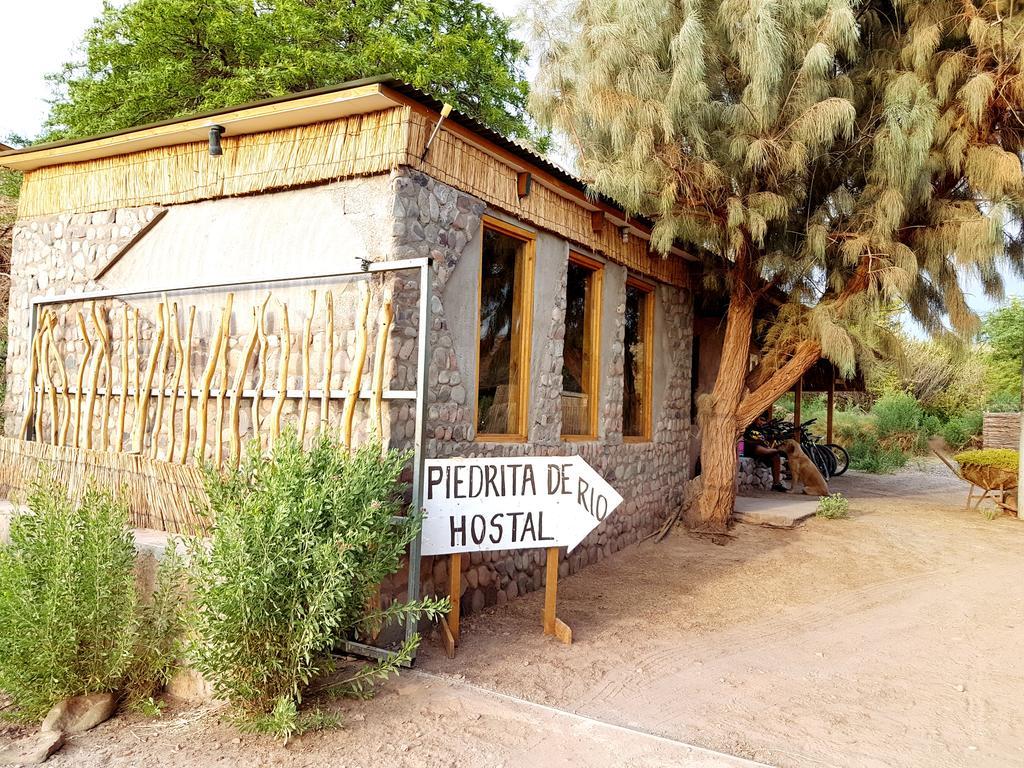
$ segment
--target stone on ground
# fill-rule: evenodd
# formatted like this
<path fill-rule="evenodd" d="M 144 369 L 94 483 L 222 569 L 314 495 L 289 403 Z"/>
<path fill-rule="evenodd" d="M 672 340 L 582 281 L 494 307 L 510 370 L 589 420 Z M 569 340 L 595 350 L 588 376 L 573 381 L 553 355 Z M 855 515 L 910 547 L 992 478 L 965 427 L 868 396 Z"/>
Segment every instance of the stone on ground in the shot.
<path fill-rule="evenodd" d="M 0 765 L 33 765 L 43 763 L 63 746 L 65 742 L 65 734 L 60 731 L 48 731 L 44 730 L 16 741 L 0 751 Z"/>
<path fill-rule="evenodd" d="M 744 523 L 790 528 L 816 514 L 818 497 L 795 494 L 784 494 L 780 493 L 769 497 L 736 497 L 734 519 Z"/>
<path fill-rule="evenodd" d="M 71 734 L 83 733 L 104 722 L 112 716 L 116 707 L 116 701 L 112 693 L 98 693 L 69 698 L 55 705 L 45 717 L 41 727 L 43 731 L 61 731 Z"/>

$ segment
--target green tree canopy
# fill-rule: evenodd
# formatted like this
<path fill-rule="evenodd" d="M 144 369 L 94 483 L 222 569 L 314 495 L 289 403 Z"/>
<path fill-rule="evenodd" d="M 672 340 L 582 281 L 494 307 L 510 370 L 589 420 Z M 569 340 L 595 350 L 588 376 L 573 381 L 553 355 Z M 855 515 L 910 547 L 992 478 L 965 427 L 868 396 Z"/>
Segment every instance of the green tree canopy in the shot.
<path fill-rule="evenodd" d="M 121 7 L 109 3 L 83 37 L 83 60 L 70 63 L 51 78 L 56 94 L 46 128 L 46 139 L 80 137 L 380 74 L 393 74 L 448 101 L 502 133 L 528 138 L 525 107 L 528 88 L 521 72 L 525 48 L 510 34 L 510 23 L 476 0 L 135 0 Z"/>
<path fill-rule="evenodd" d="M 733 507 L 736 435 L 823 354 L 847 370 L 873 343 L 871 321 L 877 308 L 899 302 L 927 329 L 938 332 L 947 324 L 967 335 L 977 330 L 977 319 L 967 305 L 959 281 L 973 276 L 991 296 L 1001 296 L 1000 262 L 1021 269 L 1021 244 L 1006 227 L 1024 196 L 1020 157 L 1024 135 L 1024 5 L 1017 0 L 976 3 L 942 0 L 576 0 L 569 4 L 564 32 L 549 35 L 535 99 L 542 116 L 575 144 L 578 166 L 594 188 L 655 219 L 654 245 L 663 251 L 678 238 L 705 254 L 707 285 L 721 287 L 728 299 L 724 349 L 716 385 L 700 407 L 704 476 L 701 515 L 714 528 L 724 527 Z M 760 366 L 747 375 L 756 301 L 769 293 L 789 297 L 764 333 L 765 353 Z"/>
<path fill-rule="evenodd" d="M 987 385 L 992 394 L 1005 395 L 1014 400 L 1020 397 L 1022 361 L 1024 357 L 1024 302 L 1015 297 L 1007 306 L 994 310 L 985 317 L 982 324 L 980 337 L 987 349 Z"/>

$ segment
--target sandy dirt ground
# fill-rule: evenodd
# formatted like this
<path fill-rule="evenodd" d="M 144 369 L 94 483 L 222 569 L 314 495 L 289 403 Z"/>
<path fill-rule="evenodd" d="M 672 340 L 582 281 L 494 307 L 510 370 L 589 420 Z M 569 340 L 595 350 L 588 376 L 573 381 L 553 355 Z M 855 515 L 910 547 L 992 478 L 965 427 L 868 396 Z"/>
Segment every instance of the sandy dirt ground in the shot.
<path fill-rule="evenodd" d="M 677 530 L 662 543 L 647 543 L 591 567 L 561 585 L 559 615 L 574 629 L 575 645 L 563 648 L 537 634 L 542 597 L 537 593 L 469 621 L 458 659 L 450 662 L 433 647 L 421 659 L 422 668 L 464 675 L 474 683 L 582 714 L 780 766 L 1023 766 L 1024 760 L 1024 596 L 1020 576 L 1024 555 L 1024 522 L 963 511 L 966 487 L 938 463 L 920 463 L 910 471 L 883 478 L 853 473 L 833 482 L 851 501 L 851 520 L 812 519 L 795 531 L 737 525 L 735 539 L 720 547 Z"/>
<path fill-rule="evenodd" d="M 422 650 L 416 671 L 388 684 L 374 701 L 340 703 L 344 729 L 299 737 L 285 748 L 265 738 L 242 736 L 220 720 L 216 708 L 172 708 L 160 719 L 118 718 L 73 741 L 46 765 L 69 767 L 255 765 L 412 767 L 547 766 L 738 768 L 756 761 L 778 766 L 1024 766 L 1024 591 L 1021 586 L 1024 522 L 962 511 L 966 488 L 942 467 L 927 463 L 893 477 L 851 474 L 834 482 L 851 500 L 851 520 L 812 520 L 792 531 L 739 525 L 725 547 L 677 530 L 662 543 L 647 542 L 586 569 L 561 584 L 559 614 L 574 630 L 575 644 L 565 647 L 540 634 L 541 593 L 467 619 L 457 660 L 446 659 L 435 641 Z"/>

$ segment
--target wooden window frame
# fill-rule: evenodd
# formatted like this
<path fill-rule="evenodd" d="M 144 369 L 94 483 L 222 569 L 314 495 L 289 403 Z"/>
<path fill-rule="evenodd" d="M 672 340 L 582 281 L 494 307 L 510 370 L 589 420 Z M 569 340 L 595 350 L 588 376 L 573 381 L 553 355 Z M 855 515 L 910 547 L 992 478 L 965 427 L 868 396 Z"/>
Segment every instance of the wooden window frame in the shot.
<path fill-rule="evenodd" d="M 579 435 L 561 434 L 561 440 L 568 442 L 584 442 L 598 439 L 599 402 L 600 394 L 601 333 L 603 298 L 604 263 L 576 251 L 570 251 L 568 260 L 569 264 L 575 264 L 589 270 L 591 274 L 590 290 L 585 310 L 586 320 L 585 361 L 588 357 L 590 363 L 586 378 L 590 393 L 588 412 L 588 433 Z"/>
<path fill-rule="evenodd" d="M 476 311 L 476 374 L 473 392 L 474 403 L 473 412 L 474 442 L 505 443 L 527 442 L 529 426 L 530 379 L 534 292 L 534 277 L 536 234 L 486 214 L 481 221 L 481 238 Z M 524 242 L 520 262 L 516 266 L 516 286 L 514 290 L 515 309 L 521 318 L 520 337 L 515 343 L 520 362 L 516 403 L 517 424 L 514 432 L 493 434 L 475 432 L 479 419 L 480 350 L 483 262 L 484 234 L 487 228 Z"/>
<path fill-rule="evenodd" d="M 643 399 L 641 405 L 642 433 L 638 435 L 623 435 L 623 442 L 628 443 L 643 443 L 652 441 L 653 407 L 652 409 L 653 391 L 654 324 L 655 320 L 655 299 L 656 285 L 632 276 L 627 276 L 626 287 L 641 291 L 644 295 L 644 326 L 642 336 L 646 353 L 643 368 Z M 625 376 L 625 368 L 622 375 Z M 623 397 L 625 392 L 623 387 Z"/>

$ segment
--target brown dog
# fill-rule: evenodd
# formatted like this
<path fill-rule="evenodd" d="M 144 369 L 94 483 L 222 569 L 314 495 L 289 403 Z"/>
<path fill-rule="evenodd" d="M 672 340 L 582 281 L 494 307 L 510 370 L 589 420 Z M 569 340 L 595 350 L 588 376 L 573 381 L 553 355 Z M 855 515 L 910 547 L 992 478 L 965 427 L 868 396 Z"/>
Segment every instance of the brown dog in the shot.
<path fill-rule="evenodd" d="M 803 493 L 821 496 L 829 495 L 829 490 L 826 482 L 818 469 L 795 440 L 790 439 L 783 442 L 781 446 L 786 455 L 792 478 L 790 492 L 795 494 L 798 484 L 803 485 Z"/>

